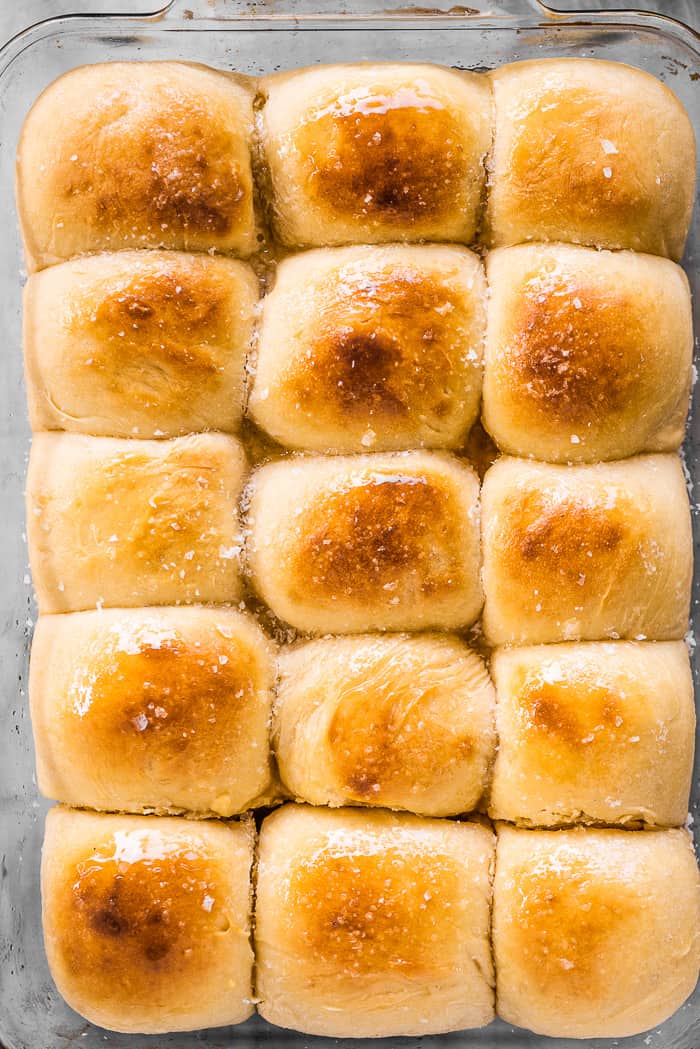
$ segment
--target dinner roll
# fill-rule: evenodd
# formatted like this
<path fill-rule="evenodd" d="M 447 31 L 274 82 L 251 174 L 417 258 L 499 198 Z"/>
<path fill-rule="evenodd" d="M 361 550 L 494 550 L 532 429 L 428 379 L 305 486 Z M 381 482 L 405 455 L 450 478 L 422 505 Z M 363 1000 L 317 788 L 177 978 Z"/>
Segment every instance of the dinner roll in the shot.
<path fill-rule="evenodd" d="M 429 64 L 402 63 L 317 66 L 269 76 L 259 83 L 266 101 L 260 117 L 260 137 L 270 184 L 270 210 L 278 239 L 292 247 L 429 239 L 470 243 L 475 237 L 485 179 L 484 161 L 491 143 L 491 97 L 486 77 Z"/>
<path fill-rule="evenodd" d="M 50 268 L 30 277 L 24 292 L 24 344 L 30 421 L 34 430 L 64 430 L 110 436 L 168 437 L 206 429 L 236 431 L 241 419 L 245 360 L 251 338 L 259 285 L 251 268 L 241 262 L 201 255 L 154 251 L 129 251 L 85 257 Z"/>
<path fill-rule="evenodd" d="M 196 64 L 166 61 L 100 63 L 71 70 L 48 87 L 33 106 L 22 128 L 17 157 L 17 196 L 27 267 L 31 272 L 86 252 L 130 248 L 164 248 L 200 251 L 213 249 L 247 256 L 256 248 L 250 151 L 253 126 L 253 91 L 245 78 L 218 72 Z"/>
<path fill-rule="evenodd" d="M 373 630 L 451 629 L 471 625 L 481 609 L 478 479 L 472 468 L 451 456 L 419 452 L 332 458 L 299 458 L 269 463 L 253 473 L 248 520 L 247 557 L 255 589 L 277 617 L 298 629 L 312 633 L 360 633 Z"/>
<path fill-rule="evenodd" d="M 201 434 L 164 441 L 125 440 L 58 433 L 34 435 L 27 479 L 27 529 L 30 560 L 40 613 L 74 611 L 96 607 L 236 601 L 240 592 L 239 576 L 240 530 L 236 507 L 245 469 L 244 453 L 236 439 L 219 434 Z"/>
<path fill-rule="evenodd" d="M 556 58 L 506 64 L 490 74 L 495 100 L 495 140 L 491 159 L 487 217 L 487 241 L 492 247 L 532 240 L 570 241 L 602 248 L 624 248 L 681 259 L 693 204 L 695 169 L 695 146 L 692 126 L 685 110 L 671 90 L 650 74 L 623 64 L 592 59 Z"/>
<path fill-rule="evenodd" d="M 30 673 L 30 695 L 39 788 L 44 795 L 75 806 L 124 811 L 189 811 L 228 817 L 249 807 L 270 785 L 268 734 L 273 676 L 271 649 L 254 620 L 226 608 L 175 607 L 144 609 L 116 609 L 40 617 L 34 635 Z"/>
<path fill-rule="evenodd" d="M 358 804 L 404 809 L 430 816 L 454 815 L 475 810 L 483 794 L 495 751 L 493 687 L 481 658 L 458 638 L 443 636 L 370 636 L 321 639 L 282 649 L 276 705 L 275 747 L 282 781 L 294 796 L 318 805 Z"/>
<path fill-rule="evenodd" d="M 529 831 L 499 826 L 494 894 L 493 944 L 497 978 L 497 1011 L 505 1021 L 549 1037 L 618 1038 L 645 1031 L 669 1017 L 694 990 L 700 963 L 700 880 L 689 833 L 681 829 L 638 833 L 616 830 Z"/>
<path fill-rule="evenodd" d="M 44 940 L 51 973 L 58 989 L 70 1006 L 91 1022 L 108 1029 L 127 1033 L 185 1031 L 243 1022 L 252 1012 L 252 952 L 250 944 L 252 833 L 246 824 L 151 817 L 97 814 L 58 807 L 48 813 L 42 860 L 42 889 Z"/>
<path fill-rule="evenodd" d="M 483 628 L 490 644 L 520 644 L 574 640 L 602 640 L 610 638 L 665 640 L 682 638 L 687 630 L 692 572 L 692 540 L 688 498 L 680 461 L 675 455 L 648 455 L 620 462 L 581 466 L 550 465 L 503 457 L 487 472 L 482 491 L 484 612 Z"/>
<path fill-rule="evenodd" d="M 491 668 L 497 691 L 497 721 L 499 740 L 489 810 L 491 817 L 537 827 L 579 822 L 599 822 L 628 825 L 681 825 L 686 821 L 693 760 L 695 725 L 692 678 L 686 645 L 681 641 L 652 643 L 620 641 L 502 649 L 492 655 Z"/>
<path fill-rule="evenodd" d="M 582 247 L 555 244 L 518 246 L 496 250 L 488 256 L 489 317 L 485 364 L 483 417 L 487 428 L 504 452 L 557 462 L 587 462 L 624 458 L 643 451 L 675 451 L 683 439 L 690 387 L 693 341 L 690 296 L 687 278 L 679 266 L 663 258 L 629 252 L 596 251 Z"/>
<path fill-rule="evenodd" d="M 321 249 L 286 258 L 278 268 L 275 285 L 265 301 L 258 347 L 257 372 L 249 407 L 255 421 L 281 443 L 292 447 L 334 452 L 382 451 L 414 447 L 459 447 L 477 416 L 481 389 L 486 287 L 481 260 L 463 247 L 430 245 L 392 245 L 388 246 Z"/>
<path fill-rule="evenodd" d="M 289 804 L 267 817 L 262 826 L 259 849 L 255 938 L 259 1011 L 269 1022 L 305 1033 L 345 1038 L 421 1035 L 486 1025 L 493 1017 L 493 970 L 489 940 L 493 836 L 489 828 L 476 824 L 430 820 L 378 811 L 316 809 Z"/>

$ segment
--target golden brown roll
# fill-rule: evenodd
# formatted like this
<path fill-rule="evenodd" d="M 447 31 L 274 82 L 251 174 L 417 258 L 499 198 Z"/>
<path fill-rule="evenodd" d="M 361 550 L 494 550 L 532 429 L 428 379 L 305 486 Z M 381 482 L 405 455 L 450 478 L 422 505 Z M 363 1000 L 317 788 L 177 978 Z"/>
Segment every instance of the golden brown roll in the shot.
<path fill-rule="evenodd" d="M 619 642 L 564 644 L 496 650 L 491 659 L 491 670 L 497 690 L 498 751 L 494 770 L 489 811 L 491 818 L 544 827 L 579 822 L 636 825 L 680 826 L 686 821 L 693 760 L 695 725 L 692 675 L 684 642 Z"/>
<path fill-rule="evenodd" d="M 68 1004 L 89 1021 L 107 1029 L 126 1033 L 186 1031 L 239 1023 L 252 1014 L 251 885 L 253 834 L 248 824 L 185 820 L 181 818 L 95 814 L 57 807 L 48 813 L 42 860 L 42 891 L 44 942 L 53 980 Z"/>
<path fill-rule="evenodd" d="M 250 401 L 250 412 L 259 425 L 284 445 L 326 452 L 380 451 L 414 447 L 459 447 L 477 416 L 481 389 L 485 315 L 486 284 L 480 259 L 462 247 L 430 245 L 391 245 L 387 246 L 320 249 L 289 257 L 280 264 L 273 290 L 265 299 L 259 340 L 256 378 Z"/>
<path fill-rule="evenodd" d="M 33 440 L 27 479 L 27 528 L 30 560 L 40 613 L 74 611 L 98 607 L 235 601 L 239 598 L 241 537 L 236 506 L 246 468 L 243 450 L 234 438 L 218 434 L 201 434 L 164 441 L 125 440 L 70 434 L 36 434 Z"/>
<path fill-rule="evenodd" d="M 676 455 L 647 455 L 620 462 L 568 467 L 502 457 L 486 474 L 482 490 L 484 612 L 483 627 L 490 644 L 515 644 L 604 639 L 669 640 L 682 638 L 687 629 L 692 571 L 692 539 L 688 497 L 680 461 Z"/>
<path fill-rule="evenodd" d="M 354 1038 L 428 1034 L 486 1025 L 493 1017 L 493 970 L 489 941 L 493 836 L 488 828 L 477 824 L 430 820 L 375 811 L 317 809 L 289 804 L 265 819 L 259 847 L 255 933 L 259 1011 L 269 1022 L 310 1034 Z"/>
<path fill-rule="evenodd" d="M 700 963 L 700 879 L 689 834 L 683 829 L 638 833 L 616 830 L 529 831 L 499 826 L 494 894 L 493 944 L 497 978 L 497 1011 L 505 1021 L 547 1036 L 574 1038 L 618 1038 L 645 1031 L 668 1018 L 694 990 Z"/>
<path fill-rule="evenodd" d="M 353 804 L 403 809 L 429 816 L 456 815 L 474 810 L 483 796 L 495 749 L 493 687 L 482 659 L 458 638 L 436 635 L 415 636 L 370 636 L 321 639 L 282 649 L 276 704 L 275 748 L 282 782 L 295 797 L 315 804 L 335 806 Z"/>
<path fill-rule="evenodd" d="M 562 244 L 530 245 L 499 249 L 488 255 L 489 317 L 485 361 L 483 418 L 484 424 L 504 452 L 556 462 L 587 462 L 624 458 L 643 451 L 677 450 L 683 438 L 690 385 L 693 341 L 690 296 L 687 278 L 679 267 L 666 259 L 624 251 L 615 253 Z"/>
<path fill-rule="evenodd" d="M 295 628 L 312 633 L 360 633 L 373 630 L 453 629 L 471 624 L 481 609 L 478 479 L 470 466 L 450 456 L 423 451 L 370 456 L 298 458 L 268 464 L 255 471 L 251 484 L 246 554 L 256 591 L 277 616 Z"/>
<path fill-rule="evenodd" d="M 265 77 L 259 84 L 266 100 L 260 119 L 260 136 L 270 183 L 272 217 L 278 238 L 291 247 L 383 242 L 395 240 L 452 240 L 469 244 L 475 237 L 485 179 L 484 161 L 491 142 L 491 99 L 487 79 L 478 75 L 428 64 L 387 63 L 319 66 Z"/>
<path fill-rule="evenodd" d="M 63 430 L 109 436 L 167 437 L 203 430 L 235 431 L 240 423 L 244 384 L 244 365 L 252 334 L 259 285 L 251 268 L 241 262 L 202 255 L 157 251 L 123 252 L 94 255 L 55 266 L 30 277 L 24 291 L 24 346 L 30 421 L 34 430 Z"/>
<path fill-rule="evenodd" d="M 253 90 L 246 78 L 221 73 L 196 64 L 176 62 L 114 62 L 80 67 L 63 75 L 46 89 L 31 109 L 22 129 L 17 156 L 17 197 L 28 271 L 33 271 L 87 252 L 135 248 L 164 248 L 199 251 L 214 249 L 246 256 L 256 248 L 250 149 L 253 126 Z"/>
<path fill-rule="evenodd" d="M 577 58 L 556 58 L 506 64 L 490 74 L 495 100 L 495 130 L 486 221 L 488 244 L 493 247 L 533 240 L 569 241 L 601 248 L 623 248 L 681 259 L 693 204 L 695 169 L 695 147 L 692 126 L 685 110 L 671 90 L 647 72 L 619 63 Z"/>
<path fill-rule="evenodd" d="M 116 609 L 40 617 L 34 635 L 29 685 L 39 788 L 44 795 L 77 807 L 124 811 L 190 811 L 227 817 L 245 811 L 270 785 L 268 730 L 273 679 L 272 650 L 255 620 L 226 608 L 172 607 L 144 609 Z"/>

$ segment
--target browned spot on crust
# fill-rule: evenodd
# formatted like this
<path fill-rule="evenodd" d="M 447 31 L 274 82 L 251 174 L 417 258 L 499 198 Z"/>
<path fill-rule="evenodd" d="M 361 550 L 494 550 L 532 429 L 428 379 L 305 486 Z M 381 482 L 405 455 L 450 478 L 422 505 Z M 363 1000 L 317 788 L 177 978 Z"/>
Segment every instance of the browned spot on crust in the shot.
<path fill-rule="evenodd" d="M 332 758 L 344 788 L 355 800 L 381 803 L 384 791 L 425 789 L 435 785 L 436 779 L 451 774 L 474 755 L 475 742 L 460 726 L 457 730 L 441 721 L 435 701 L 439 690 L 436 686 L 416 689 L 411 679 L 410 670 L 402 665 L 399 673 L 388 675 L 382 665 L 371 668 L 341 700 L 329 724 L 328 735 Z"/>
<path fill-rule="evenodd" d="M 351 332 L 341 330 L 330 337 L 322 353 L 316 354 L 307 372 L 321 373 L 341 415 L 359 414 L 373 416 L 380 413 L 386 416 L 405 416 L 408 412 L 408 405 L 400 393 L 391 392 L 392 378 L 396 384 L 397 371 L 402 363 L 402 349 L 393 339 L 374 332 Z M 302 398 L 306 401 L 315 394 L 311 382 L 303 391 Z"/>
<path fill-rule="evenodd" d="M 631 936 L 639 907 L 632 888 L 616 877 L 608 878 L 594 862 L 589 864 L 583 857 L 569 856 L 559 849 L 554 856 L 515 872 L 517 891 L 512 894 L 515 905 L 511 926 L 515 956 L 521 958 L 530 972 L 536 972 L 539 988 L 554 995 L 591 994 L 593 999 L 602 992 L 608 993 L 610 944 L 619 940 L 627 926 Z"/>
<path fill-rule="evenodd" d="M 446 856 L 421 854 L 389 847 L 370 855 L 363 854 L 360 848 L 340 854 L 334 849 L 323 850 L 293 870 L 289 896 L 294 902 L 294 926 L 291 933 L 295 948 L 304 956 L 311 955 L 336 977 L 384 976 L 393 973 L 416 977 L 430 972 L 436 965 L 435 933 L 440 939 L 440 955 L 449 957 L 454 949 L 455 917 L 446 903 L 459 897 L 459 877 L 454 865 Z"/>
<path fill-rule="evenodd" d="M 471 347 L 465 345 L 467 327 L 471 319 L 471 308 L 463 297 L 436 279 L 408 271 L 387 273 L 337 274 L 321 289 L 320 326 L 313 333 L 309 354 L 298 355 L 288 376 L 292 394 L 303 408 L 346 418 L 404 419 L 414 410 L 432 413 L 439 419 L 458 408 L 464 394 L 465 373 L 471 367 L 462 358 Z"/>
<path fill-rule="evenodd" d="M 72 301 L 68 321 L 73 337 L 84 340 L 85 350 L 77 362 L 85 374 L 84 381 L 101 384 L 145 409 L 175 398 L 182 401 L 201 392 L 203 384 L 212 391 L 218 388 L 230 354 L 232 311 L 229 307 L 231 288 L 224 277 L 196 262 L 191 266 L 167 269 L 159 265 L 153 272 L 104 281 L 84 296 Z"/>
<path fill-rule="evenodd" d="M 295 137 L 299 155 L 305 159 L 309 192 L 321 205 L 355 220 L 380 221 L 385 224 L 402 225 L 437 219 L 451 211 L 463 198 L 470 162 L 465 156 L 464 132 L 454 117 L 432 93 L 428 85 L 418 82 L 412 87 L 400 87 L 389 93 L 378 90 L 360 90 L 339 99 L 316 117 L 305 122 Z"/>
<path fill-rule="evenodd" d="M 194 367 L 205 374 L 218 370 L 218 365 L 202 344 L 222 342 L 226 337 L 227 319 L 224 315 L 230 292 L 221 277 L 196 264 L 184 270 L 158 268 L 151 274 L 143 274 L 116 282 L 116 287 L 107 289 L 104 296 L 96 295 L 94 308 L 90 313 L 84 308 L 80 314 L 80 327 L 90 334 L 125 352 L 144 351 L 170 365 Z"/>
<path fill-rule="evenodd" d="M 420 592 L 426 595 L 450 592 L 463 584 L 458 545 L 461 528 L 458 511 L 447 490 L 423 477 L 397 474 L 370 474 L 359 483 L 346 485 L 321 496 L 299 521 L 300 533 L 304 537 L 295 552 L 292 578 L 297 579 L 305 601 L 316 595 L 321 599 L 334 595 L 376 601 L 389 606 L 397 600 L 396 589 L 406 582 L 407 577 L 415 578 Z"/>
<path fill-rule="evenodd" d="M 570 582 L 576 582 L 582 573 L 587 576 L 600 570 L 602 557 L 607 565 L 630 537 L 623 508 L 608 509 L 571 496 L 553 500 L 543 493 L 530 491 L 516 497 L 510 518 L 511 530 L 510 542 L 514 560 L 527 565 L 539 561 L 547 566 L 547 570 L 555 569 Z"/>
<path fill-rule="evenodd" d="M 173 760 L 195 760 L 201 746 L 210 757 L 214 754 L 213 741 L 220 740 L 223 748 L 233 748 L 245 730 L 256 696 L 257 669 L 253 653 L 241 644 L 215 639 L 192 641 L 156 627 L 135 632 L 127 638 L 108 636 L 92 658 L 86 657 L 74 675 L 71 691 L 74 713 L 79 716 L 83 730 L 102 740 L 106 747 L 112 745 L 119 747 L 118 760 L 154 759 L 158 755 Z"/>
<path fill-rule="evenodd" d="M 183 93 L 181 87 L 162 85 L 151 99 L 143 97 L 139 83 L 96 99 L 89 142 L 92 156 L 87 157 L 85 144 L 76 147 L 75 161 L 66 157 L 56 168 L 56 188 L 67 201 L 77 197 L 92 201 L 94 225 L 103 231 L 128 237 L 160 232 L 169 239 L 174 232 L 225 236 L 241 222 L 249 205 L 248 182 L 235 158 L 241 147 L 240 132 L 207 112 L 205 99 Z"/>
<path fill-rule="evenodd" d="M 612 689 L 582 676 L 575 681 L 561 680 L 553 682 L 527 678 L 515 689 L 517 705 L 523 727 L 529 733 L 533 731 L 540 736 L 577 751 L 589 750 L 598 740 L 608 747 L 618 736 L 625 739 L 630 732 L 625 707 L 619 695 Z"/>
<path fill-rule="evenodd" d="M 499 370 L 499 381 L 506 383 L 512 396 L 532 403 L 545 419 L 557 423 L 584 425 L 610 413 L 623 411 L 644 376 L 644 353 L 649 349 L 643 323 L 629 297 L 613 292 L 601 293 L 563 276 L 544 276 L 526 281 L 514 314 L 508 320 L 512 335 Z"/>
<path fill-rule="evenodd" d="M 610 99 L 596 95 L 584 89 L 554 89 L 541 91 L 531 103 L 529 111 L 517 119 L 507 169 L 511 192 L 516 194 L 520 221 L 553 223 L 557 228 L 572 225 L 576 228 L 585 228 L 592 222 L 617 229 L 642 225 L 647 220 L 651 204 L 623 151 L 613 154 L 604 152 L 602 142 L 617 138 L 617 127 L 626 139 L 628 132 L 623 127 L 624 114 L 611 111 Z"/>
<path fill-rule="evenodd" d="M 127 832 L 116 836 L 112 849 L 107 846 L 77 865 L 75 881 L 67 886 L 63 925 L 60 931 L 65 957 L 75 977 L 86 980 L 93 992 L 108 1000 L 130 995 L 134 978 L 159 981 L 179 974 L 202 954 L 207 937 L 216 931 L 221 920 L 221 902 L 215 875 L 206 859 L 187 848 L 158 852 L 153 835 L 149 839 L 149 848 L 141 850 L 141 836 Z"/>

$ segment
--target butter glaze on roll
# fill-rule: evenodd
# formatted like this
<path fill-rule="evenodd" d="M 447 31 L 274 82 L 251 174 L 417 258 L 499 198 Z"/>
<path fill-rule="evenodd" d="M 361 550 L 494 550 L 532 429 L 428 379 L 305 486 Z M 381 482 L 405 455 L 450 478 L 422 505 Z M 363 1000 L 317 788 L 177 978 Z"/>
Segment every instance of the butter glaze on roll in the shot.
<path fill-rule="evenodd" d="M 651 74 L 624 64 L 591 59 L 556 58 L 508 64 L 490 73 L 495 103 L 495 140 L 490 166 L 486 241 L 492 248 L 532 240 L 568 241 L 603 248 L 626 248 L 679 260 L 683 253 L 693 203 L 695 170 L 695 142 L 688 114 L 671 90 Z"/>
<path fill-rule="evenodd" d="M 472 624 L 481 608 L 478 478 L 470 466 L 448 455 L 423 452 L 329 458 L 300 457 L 267 464 L 254 472 L 249 490 L 246 549 L 248 567 L 257 592 L 279 619 L 302 631 L 313 633 L 361 633 L 374 630 L 454 629 Z"/>
<path fill-rule="evenodd" d="M 485 179 L 484 160 L 491 143 L 491 98 L 486 77 L 428 64 L 387 63 L 318 66 L 263 78 L 259 85 L 266 99 L 260 120 L 260 137 L 270 182 L 270 208 L 278 240 L 290 247 L 296 247 L 427 239 L 470 243 L 475 237 Z"/>
<path fill-rule="evenodd" d="M 474 810 L 481 799 L 495 751 L 493 687 L 482 659 L 459 639 L 447 636 L 367 636 L 352 638 L 341 637 L 316 640 L 281 650 L 276 705 L 275 747 L 281 779 L 295 797 L 315 804 L 336 806 L 350 804 L 404 809 L 429 816 L 456 815 Z"/>
<path fill-rule="evenodd" d="M 247 257 L 256 247 L 250 150 L 253 126 L 253 90 L 249 80 L 194 64 L 175 62 L 116 62 L 84 66 L 67 73 L 51 84 L 35 103 L 25 121 L 18 149 L 17 196 L 28 271 L 32 272 L 80 254 L 103 250 L 150 248 L 203 251 L 213 249 Z"/>
<path fill-rule="evenodd" d="M 497 1012 L 507 1022 L 546 1036 L 572 1038 L 619 1038 L 643 1032 L 662 1023 L 683 1004 L 696 985 L 700 963 L 700 880 L 690 835 L 681 829 L 638 833 L 615 830 L 526 831 L 500 825 L 498 835 L 493 922 L 493 941 L 497 978 Z"/>
<path fill-rule="evenodd" d="M 584 466 L 561 466 L 503 457 L 487 472 L 482 489 L 484 616 L 482 625 L 491 645 L 603 639 L 675 640 L 685 636 L 688 622 L 693 557 L 689 503 L 680 461 L 676 455 L 649 455 L 618 462 Z"/>
<path fill-rule="evenodd" d="M 252 832 L 245 824 L 192 821 L 179 818 L 96 814 L 59 807 L 48 812 L 42 859 L 42 899 L 44 940 L 51 973 L 58 989 L 70 1006 L 89 1021 L 112 1031 L 149 1034 L 191 1030 L 240 1023 L 252 1014 L 251 898 Z"/>
<path fill-rule="evenodd" d="M 39 617 L 33 640 L 29 690 L 37 758 L 37 778 L 42 794 L 70 805 L 115 811 L 187 811 L 228 817 L 249 808 L 270 785 L 268 730 L 271 708 L 273 673 L 271 647 L 255 621 L 228 608 L 180 607 L 176 608 L 118 609 Z"/>
<path fill-rule="evenodd" d="M 24 342 L 30 421 L 34 430 L 61 430 L 119 437 L 166 437 L 210 429 L 232 432 L 238 428 L 242 411 L 245 359 L 249 348 L 258 293 L 258 282 L 251 268 L 238 261 L 172 252 L 126 251 L 92 256 L 54 266 L 29 278 L 24 294 Z"/>
<path fill-rule="evenodd" d="M 42 613 L 86 610 L 90 608 L 209 602 L 225 603 L 239 600 L 241 535 L 237 505 L 246 465 L 242 446 L 233 438 L 218 434 L 201 434 L 164 441 L 127 440 L 71 434 L 36 434 L 33 439 L 27 481 L 27 528 L 30 560 L 39 609 Z"/>
<path fill-rule="evenodd" d="M 455 246 L 394 246 L 318 249 L 285 259 L 278 268 L 274 288 L 265 300 L 258 349 L 256 377 L 249 405 L 253 418 L 277 440 L 286 446 L 329 452 L 387 451 L 419 446 L 459 447 L 477 416 L 481 387 L 485 315 L 486 283 L 478 256 Z"/>
<path fill-rule="evenodd" d="M 628 825 L 680 826 L 686 821 L 693 762 L 695 723 L 692 679 L 687 648 L 683 642 L 622 642 L 549 645 L 496 650 L 490 662 L 497 693 L 497 722 L 499 738 L 489 809 L 491 817 L 534 826 L 552 826 L 580 821 Z"/>
<path fill-rule="evenodd" d="M 480 824 L 430 820 L 375 811 L 317 809 L 288 805 L 266 818 L 261 831 L 257 881 L 256 928 L 257 992 L 260 1013 L 273 1024 L 311 1034 L 349 1038 L 431 1034 L 485 1025 L 493 1019 L 493 970 L 488 936 L 494 835 Z"/>
<path fill-rule="evenodd" d="M 634 453 L 676 450 L 683 440 L 690 387 L 693 339 L 690 294 L 687 279 L 681 268 L 666 259 L 629 252 L 614 253 L 561 244 L 500 248 L 488 255 L 489 319 L 485 361 L 483 418 L 486 427 L 504 452 L 556 462 L 588 462 L 626 458 Z"/>

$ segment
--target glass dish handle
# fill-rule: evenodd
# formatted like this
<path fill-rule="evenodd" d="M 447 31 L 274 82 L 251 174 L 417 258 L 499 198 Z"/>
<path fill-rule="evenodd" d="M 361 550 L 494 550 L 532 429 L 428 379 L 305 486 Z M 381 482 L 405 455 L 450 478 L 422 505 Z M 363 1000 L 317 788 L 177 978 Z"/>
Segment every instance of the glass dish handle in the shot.
<path fill-rule="evenodd" d="M 423 0 L 423 4 L 410 0 L 338 0 L 332 13 L 324 0 L 270 0 L 253 4 L 246 0 L 172 0 L 162 11 L 162 17 L 174 20 L 211 20 L 224 21 L 270 19 L 288 20 L 305 19 L 341 21 L 345 18 L 389 18 L 393 16 L 405 18 L 444 18 L 446 25 L 459 20 L 475 21 L 479 19 L 497 21 L 502 18 L 521 19 L 528 14 L 547 19 L 561 18 L 561 14 L 552 11 L 543 0 L 472 0 L 467 4 L 454 4 L 449 0 Z"/>

